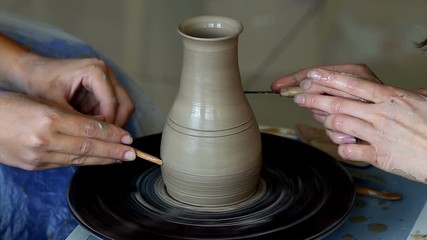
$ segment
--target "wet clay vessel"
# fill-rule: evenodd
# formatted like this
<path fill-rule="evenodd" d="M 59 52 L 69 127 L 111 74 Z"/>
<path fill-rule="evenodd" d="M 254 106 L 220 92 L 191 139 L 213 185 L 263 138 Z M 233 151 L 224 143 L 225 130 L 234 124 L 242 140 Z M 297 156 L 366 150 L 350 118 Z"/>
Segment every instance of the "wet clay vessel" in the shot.
<path fill-rule="evenodd" d="M 262 164 L 260 131 L 252 110 L 243 92 L 238 64 L 238 38 L 243 29 L 242 25 L 236 20 L 220 16 L 199 16 L 183 21 L 178 27 L 178 32 L 182 36 L 183 46 L 183 63 L 179 90 L 168 116 L 167 122 L 164 127 L 161 142 L 161 156 L 163 163 L 161 169 L 162 177 L 168 193 L 177 200 L 190 205 L 201 206 L 220 206 L 236 204 L 250 198 L 256 191 L 259 181 Z"/>

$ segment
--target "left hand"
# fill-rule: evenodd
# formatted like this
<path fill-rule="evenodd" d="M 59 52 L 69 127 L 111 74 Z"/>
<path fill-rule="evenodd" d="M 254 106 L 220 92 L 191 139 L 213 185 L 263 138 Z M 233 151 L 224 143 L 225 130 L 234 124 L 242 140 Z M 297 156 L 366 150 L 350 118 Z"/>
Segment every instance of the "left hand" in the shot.
<path fill-rule="evenodd" d="M 373 103 L 365 103 L 352 99 L 334 96 L 330 96 L 311 92 L 310 88 L 306 88 L 306 92 L 295 96 L 295 101 L 298 105 L 325 113 L 324 117 L 319 119 L 328 130 L 328 134 L 335 143 L 340 144 L 338 151 L 339 155 L 345 159 L 367 162 L 381 169 L 415 180 L 427 182 L 427 161 L 425 157 L 427 150 L 427 99 L 425 90 L 410 91 L 365 80 L 350 75 L 324 69 L 316 69 L 317 77 L 312 77 L 309 84 L 317 85 L 335 91 L 353 96 L 357 99 L 365 99 Z M 334 136 L 335 132 L 363 140 L 360 142 L 343 140 Z"/>
<path fill-rule="evenodd" d="M 120 84 L 115 75 L 107 65 L 103 61 L 94 58 L 78 59 L 56 59 L 39 56 L 35 56 L 30 60 L 24 73 L 21 77 L 24 82 L 24 86 L 25 93 L 34 96 L 43 98 L 54 102 L 64 107 L 76 110 L 87 115 L 95 116 L 100 120 L 115 124 L 120 127 L 124 126 L 134 110 L 134 104 L 125 90 Z"/>

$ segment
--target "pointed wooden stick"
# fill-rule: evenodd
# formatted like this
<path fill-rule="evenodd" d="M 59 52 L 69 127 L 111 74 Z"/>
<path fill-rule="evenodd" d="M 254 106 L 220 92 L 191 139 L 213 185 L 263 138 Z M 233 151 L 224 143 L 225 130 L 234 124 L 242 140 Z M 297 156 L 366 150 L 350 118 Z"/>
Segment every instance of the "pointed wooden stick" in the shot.
<path fill-rule="evenodd" d="M 136 153 L 136 156 L 145 160 L 155 163 L 159 165 L 162 165 L 163 161 L 160 159 L 156 157 L 142 151 L 137 149 L 134 149 Z"/>

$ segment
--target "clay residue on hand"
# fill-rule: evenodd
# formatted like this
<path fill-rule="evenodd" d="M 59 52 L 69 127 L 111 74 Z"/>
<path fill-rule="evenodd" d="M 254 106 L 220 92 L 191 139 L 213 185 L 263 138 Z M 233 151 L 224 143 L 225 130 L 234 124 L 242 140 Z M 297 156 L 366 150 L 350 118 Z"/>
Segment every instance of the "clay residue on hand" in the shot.
<path fill-rule="evenodd" d="M 406 98 L 412 100 L 419 101 L 423 102 L 426 101 L 425 97 L 421 95 L 416 93 L 410 92 L 410 94 L 402 94 L 398 95 L 399 100 L 400 99 L 404 99 Z"/>
<path fill-rule="evenodd" d="M 397 175 L 404 177 L 410 180 L 417 181 L 417 179 L 413 176 L 400 169 L 392 169 L 390 172 Z"/>

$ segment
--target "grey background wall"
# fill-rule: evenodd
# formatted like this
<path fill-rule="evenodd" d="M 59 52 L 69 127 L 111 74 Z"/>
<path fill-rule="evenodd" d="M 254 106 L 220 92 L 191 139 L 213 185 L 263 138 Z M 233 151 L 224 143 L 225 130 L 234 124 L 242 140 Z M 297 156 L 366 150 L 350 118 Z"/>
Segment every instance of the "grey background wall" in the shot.
<path fill-rule="evenodd" d="M 427 1 L 423 0 L 379 0 L 375 1 L 365 0 L 356 1 L 346 0 L 159 0 L 124 0 L 120 1 L 108 0 L 1 0 L 0 9 L 21 15 L 59 27 L 88 43 L 117 64 L 139 84 L 152 99 L 162 113 L 167 114 L 178 88 L 181 65 L 181 40 L 176 31 L 176 27 L 180 21 L 193 16 L 205 14 L 229 16 L 242 22 L 244 29 L 239 41 L 239 61 L 244 88 L 249 90 L 268 89 L 272 81 L 281 76 L 305 67 L 314 65 L 348 63 L 367 63 L 383 81 L 389 84 L 406 88 L 426 87 L 427 65 L 426 53 L 414 48 L 413 43 L 427 37 Z M 248 96 L 260 124 L 289 127 L 301 122 L 316 126 L 307 110 L 296 107 L 290 99 L 264 95 L 262 96 Z"/>

